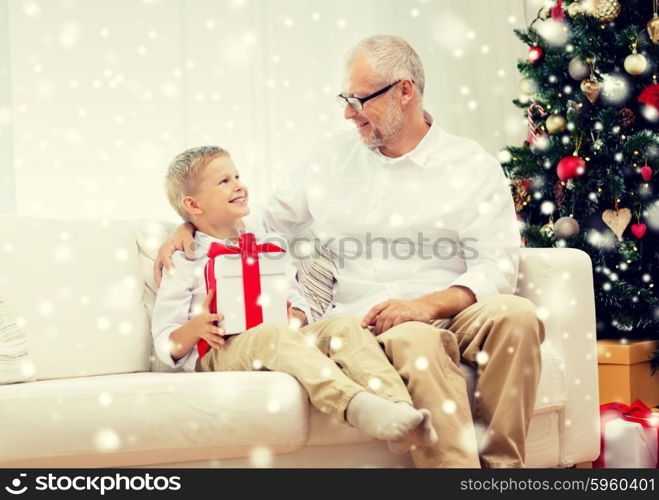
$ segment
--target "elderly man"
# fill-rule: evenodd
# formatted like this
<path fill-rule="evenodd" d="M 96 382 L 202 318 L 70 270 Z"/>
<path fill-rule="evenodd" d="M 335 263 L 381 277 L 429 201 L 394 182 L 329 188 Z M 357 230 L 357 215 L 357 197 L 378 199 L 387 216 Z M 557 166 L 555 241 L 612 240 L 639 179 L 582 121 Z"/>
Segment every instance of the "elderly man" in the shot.
<path fill-rule="evenodd" d="M 406 384 L 416 407 L 429 408 L 439 439 L 435 445 L 412 451 L 416 467 L 524 467 L 526 434 L 532 414 L 541 367 L 540 344 L 544 338 L 544 328 L 531 301 L 513 295 L 516 286 L 520 240 L 509 187 L 497 161 L 473 141 L 451 135 L 440 129 L 423 107 L 424 75 L 421 60 L 410 45 L 398 37 L 379 35 L 362 40 L 348 55 L 345 89 L 338 97 L 344 108 L 344 115 L 358 130 L 335 135 L 319 145 L 270 200 L 263 214 L 267 227 L 288 237 L 309 226 L 326 242 L 326 246 L 337 259 L 336 281 L 332 303 L 323 316 L 360 315 L 363 328 L 370 328 Z M 192 239 L 189 228 L 181 227 L 161 250 L 155 271 L 158 276 L 175 248 L 184 249 Z M 473 416 L 461 367 L 461 360 L 478 370 Z"/>

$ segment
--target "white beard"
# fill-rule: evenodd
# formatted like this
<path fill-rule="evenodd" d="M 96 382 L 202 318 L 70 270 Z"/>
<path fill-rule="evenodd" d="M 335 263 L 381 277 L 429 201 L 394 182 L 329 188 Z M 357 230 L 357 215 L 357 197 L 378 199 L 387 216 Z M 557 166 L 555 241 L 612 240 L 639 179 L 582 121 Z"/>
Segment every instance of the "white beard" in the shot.
<path fill-rule="evenodd" d="M 377 129 L 371 123 L 372 131 L 368 136 L 361 136 L 364 143 L 367 147 L 374 148 L 378 148 L 384 146 L 393 142 L 403 128 L 404 124 L 404 119 L 402 107 L 392 102 L 390 107 L 388 107 L 381 126 Z"/>

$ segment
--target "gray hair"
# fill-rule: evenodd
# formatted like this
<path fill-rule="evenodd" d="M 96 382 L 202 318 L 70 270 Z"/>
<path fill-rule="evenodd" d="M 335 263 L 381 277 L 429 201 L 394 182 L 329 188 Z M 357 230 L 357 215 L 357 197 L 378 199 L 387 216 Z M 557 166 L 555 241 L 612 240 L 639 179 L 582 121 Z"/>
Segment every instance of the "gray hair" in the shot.
<path fill-rule="evenodd" d="M 205 166 L 214 159 L 223 156 L 231 156 L 227 150 L 217 146 L 202 146 L 189 149 L 178 155 L 174 159 L 169 165 L 165 179 L 165 186 L 169 203 L 181 217 L 185 221 L 192 221 L 189 213 L 183 208 L 182 201 L 184 197 L 196 193 L 199 187 L 202 172 Z"/>
<path fill-rule="evenodd" d="M 395 36 L 387 35 L 374 35 L 362 40 L 348 53 L 346 63 L 350 64 L 358 55 L 365 54 L 370 64 L 374 77 L 379 84 L 386 85 L 400 79 L 412 79 L 419 92 L 423 96 L 425 81 L 425 77 L 422 63 L 416 51 L 403 39 Z"/>

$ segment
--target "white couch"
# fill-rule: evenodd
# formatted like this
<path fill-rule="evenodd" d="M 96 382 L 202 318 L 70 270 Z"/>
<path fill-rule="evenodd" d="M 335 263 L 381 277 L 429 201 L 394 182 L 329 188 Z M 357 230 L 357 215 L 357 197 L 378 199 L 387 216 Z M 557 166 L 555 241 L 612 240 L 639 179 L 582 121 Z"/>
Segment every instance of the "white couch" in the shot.
<path fill-rule="evenodd" d="M 152 355 L 149 318 L 154 299 L 152 259 L 173 225 L 147 221 L 105 221 L 89 222 L 0 217 L 0 294 L 24 324 L 38 381 L 0 386 L 0 467 L 106 467 L 127 466 L 166 467 L 391 467 L 412 465 L 409 455 L 394 456 L 380 443 L 314 410 L 298 382 L 286 374 L 271 372 L 198 373 L 166 373 Z M 546 325 L 546 339 L 542 347 L 543 369 L 534 415 L 529 429 L 527 459 L 529 467 L 563 467 L 595 459 L 599 450 L 599 433 L 594 304 L 591 263 L 586 253 L 570 249 L 523 249 L 518 293 L 535 302 Z M 474 372 L 465 365 L 464 370 L 473 389 Z"/>

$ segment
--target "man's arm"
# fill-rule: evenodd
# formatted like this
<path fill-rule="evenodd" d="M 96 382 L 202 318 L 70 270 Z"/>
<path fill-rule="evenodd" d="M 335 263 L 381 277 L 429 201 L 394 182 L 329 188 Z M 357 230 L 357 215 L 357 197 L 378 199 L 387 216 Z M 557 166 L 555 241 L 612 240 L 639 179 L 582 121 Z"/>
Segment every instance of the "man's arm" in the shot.
<path fill-rule="evenodd" d="M 476 302 L 475 294 L 469 289 L 461 286 L 453 286 L 443 291 L 438 292 L 413 300 L 390 299 L 374 306 L 366 315 L 362 321 L 362 327 L 374 326 L 374 333 L 377 335 L 399 324 L 409 321 L 418 321 L 429 323 L 434 320 L 452 317 Z"/>
<path fill-rule="evenodd" d="M 172 256 L 177 250 L 185 252 L 186 257 L 190 259 L 194 259 L 195 255 L 193 242 L 196 229 L 194 225 L 190 222 L 186 222 L 176 228 L 165 243 L 160 247 L 157 257 L 154 263 L 153 271 L 156 284 L 159 288 L 162 278 L 162 270 L 164 266 L 171 274 L 175 268 L 172 262 Z"/>
<path fill-rule="evenodd" d="M 292 170 L 284 181 L 279 184 L 269 198 L 267 203 L 263 208 L 263 218 L 266 230 L 276 232 L 289 239 L 311 224 L 314 220 L 309 208 L 307 193 L 307 169 L 312 156 L 308 156 L 298 167 Z"/>

